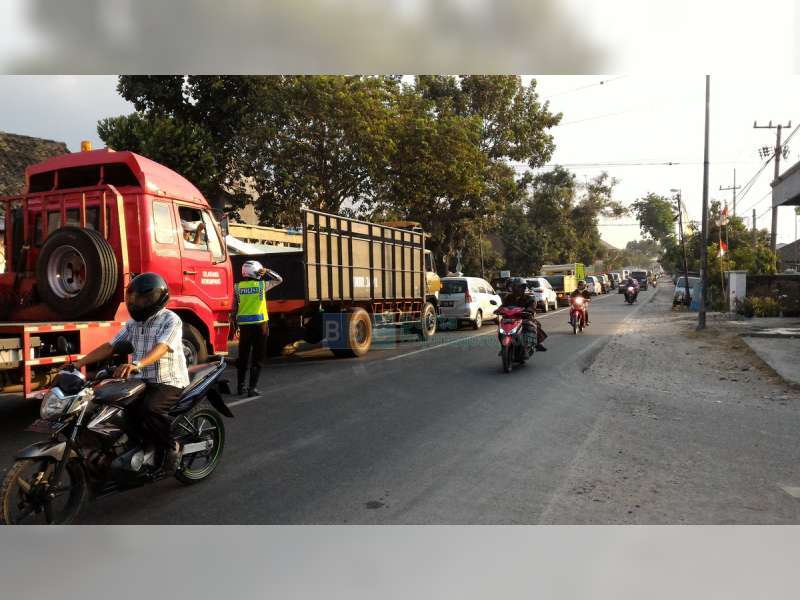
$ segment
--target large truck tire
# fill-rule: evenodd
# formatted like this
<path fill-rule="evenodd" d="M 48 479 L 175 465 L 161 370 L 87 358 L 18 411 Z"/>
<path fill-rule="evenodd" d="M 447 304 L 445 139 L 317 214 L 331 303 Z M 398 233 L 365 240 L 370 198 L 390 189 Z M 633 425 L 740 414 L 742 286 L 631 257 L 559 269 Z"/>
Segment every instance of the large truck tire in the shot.
<path fill-rule="evenodd" d="M 119 270 L 114 252 L 106 240 L 97 231 L 66 225 L 49 235 L 41 250 L 36 266 L 37 288 L 40 296 L 45 303 L 65 319 L 72 320 L 88 315 L 106 304 L 114 294 L 119 281 Z"/>
<path fill-rule="evenodd" d="M 331 350 L 336 357 L 346 358 L 359 357 L 364 355 L 370 350 L 372 339 L 372 321 L 367 311 L 361 308 L 355 308 L 348 314 L 346 334 L 346 348 L 336 348 Z"/>
<path fill-rule="evenodd" d="M 182 326 L 182 345 L 187 367 L 205 363 L 208 359 L 208 353 L 206 341 L 202 334 L 194 325 L 184 322 Z"/>
<path fill-rule="evenodd" d="M 421 340 L 426 340 L 435 335 L 437 329 L 438 319 L 436 308 L 430 302 L 426 302 L 422 308 L 420 316 L 420 325 L 415 329 Z"/>

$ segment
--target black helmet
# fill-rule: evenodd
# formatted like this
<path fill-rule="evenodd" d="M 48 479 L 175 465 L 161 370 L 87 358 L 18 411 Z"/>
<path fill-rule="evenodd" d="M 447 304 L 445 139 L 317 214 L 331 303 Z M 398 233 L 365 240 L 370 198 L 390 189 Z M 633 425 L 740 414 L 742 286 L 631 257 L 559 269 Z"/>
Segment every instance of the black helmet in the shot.
<path fill-rule="evenodd" d="M 142 322 L 153 316 L 166 305 L 169 299 L 169 289 L 165 280 L 157 273 L 148 272 L 138 275 L 129 284 L 126 295 L 126 303 L 129 314 L 134 320 Z"/>
<path fill-rule="evenodd" d="M 577 284 L 578 289 L 582 289 L 586 287 L 586 283 L 585 280 L 579 280 Z"/>
<path fill-rule="evenodd" d="M 511 280 L 511 292 L 517 294 L 524 293 L 527 289 L 527 283 L 523 278 L 516 277 Z"/>

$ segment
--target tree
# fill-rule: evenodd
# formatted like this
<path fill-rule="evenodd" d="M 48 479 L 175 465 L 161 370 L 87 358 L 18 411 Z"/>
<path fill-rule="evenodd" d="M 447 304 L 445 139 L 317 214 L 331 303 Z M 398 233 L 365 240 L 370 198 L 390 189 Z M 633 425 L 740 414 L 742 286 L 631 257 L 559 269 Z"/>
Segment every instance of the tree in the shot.
<path fill-rule="evenodd" d="M 636 200 L 632 205 L 632 209 L 638 220 L 642 234 L 658 242 L 663 242 L 674 236 L 675 224 L 675 215 L 672 202 L 667 198 L 654 193 L 650 193 L 645 196 Z"/>

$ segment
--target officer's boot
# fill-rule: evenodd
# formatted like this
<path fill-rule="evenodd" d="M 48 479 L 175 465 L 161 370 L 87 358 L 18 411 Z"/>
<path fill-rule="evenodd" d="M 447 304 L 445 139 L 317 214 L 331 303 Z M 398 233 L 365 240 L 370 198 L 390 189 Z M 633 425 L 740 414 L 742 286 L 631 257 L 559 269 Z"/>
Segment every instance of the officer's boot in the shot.
<path fill-rule="evenodd" d="M 247 393 L 248 396 L 254 396 L 261 395 L 259 391 L 256 387 L 259 378 L 261 367 L 257 366 L 251 366 L 249 375 L 250 375 L 248 388 Z"/>

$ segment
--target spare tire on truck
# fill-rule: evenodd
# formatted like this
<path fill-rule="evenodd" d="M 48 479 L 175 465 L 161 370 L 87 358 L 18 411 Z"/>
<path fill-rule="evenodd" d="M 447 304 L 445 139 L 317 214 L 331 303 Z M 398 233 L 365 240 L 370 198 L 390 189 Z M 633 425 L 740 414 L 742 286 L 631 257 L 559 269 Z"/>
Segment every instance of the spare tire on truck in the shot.
<path fill-rule="evenodd" d="M 362 356 L 368 352 L 371 346 L 372 338 L 372 321 L 369 314 L 363 308 L 356 308 L 347 314 L 346 327 L 344 334 L 344 339 L 346 347 L 330 349 L 336 357 L 358 357 Z"/>
<path fill-rule="evenodd" d="M 49 235 L 41 250 L 36 264 L 37 289 L 42 300 L 62 317 L 71 320 L 86 316 L 105 305 L 113 295 L 119 282 L 119 270 L 113 250 L 106 240 L 96 231 L 72 226 L 65 226 Z"/>

